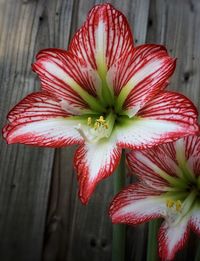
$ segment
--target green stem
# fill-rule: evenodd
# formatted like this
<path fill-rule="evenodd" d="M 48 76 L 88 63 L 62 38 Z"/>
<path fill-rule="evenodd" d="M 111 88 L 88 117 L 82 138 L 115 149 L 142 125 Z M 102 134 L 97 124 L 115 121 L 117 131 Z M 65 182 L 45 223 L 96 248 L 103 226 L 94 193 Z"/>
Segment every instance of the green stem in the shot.
<path fill-rule="evenodd" d="M 125 259 L 125 225 L 121 224 L 116 224 L 118 225 L 113 225 L 113 230 L 112 249 L 112 261 L 124 261 Z M 125 153 L 123 150 L 122 153 L 121 161 L 116 172 L 114 176 L 114 196 L 117 193 L 124 187 L 125 183 Z"/>
<path fill-rule="evenodd" d="M 147 256 L 146 260 L 149 261 L 156 261 L 158 259 L 157 256 L 157 235 L 159 224 L 160 223 L 159 220 L 154 220 L 150 222 L 149 221 L 148 228 L 148 235 Z"/>

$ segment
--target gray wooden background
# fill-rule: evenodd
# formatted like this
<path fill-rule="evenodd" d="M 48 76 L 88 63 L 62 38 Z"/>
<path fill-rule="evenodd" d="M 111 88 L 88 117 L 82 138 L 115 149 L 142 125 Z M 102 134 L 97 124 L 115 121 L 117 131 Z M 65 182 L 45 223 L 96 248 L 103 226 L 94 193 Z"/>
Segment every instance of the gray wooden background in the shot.
<path fill-rule="evenodd" d="M 1 138 L 0 169 L 0 261 L 111 261 L 111 248 L 112 226 L 107 214 L 107 207 L 113 195 L 112 185 L 114 181 L 112 177 L 100 184 L 88 206 L 82 206 L 77 196 L 77 185 L 76 176 L 73 170 L 72 163 L 74 148 L 52 149 L 34 148 L 22 145 L 8 145 Z M 49 47 L 66 48 L 72 36 L 84 20 L 89 9 L 96 3 L 105 1 L 83 0 L 0 0 L 0 121 L 1 127 L 5 124 L 7 111 L 27 94 L 40 88 L 37 76 L 31 70 L 31 65 L 37 52 L 41 49 Z M 178 58 L 177 67 L 169 88 L 180 91 L 192 99 L 200 110 L 200 0 L 111 0 L 110 2 L 127 16 L 133 32 L 136 45 L 147 42 L 152 43 L 165 44 L 171 55 Z M 135 228 L 127 226 L 126 261 L 137 261 L 146 260 L 147 226 L 142 225 Z M 177 256 L 176 260 L 194 260 L 198 240 L 195 235 L 191 235 L 188 247 Z"/>

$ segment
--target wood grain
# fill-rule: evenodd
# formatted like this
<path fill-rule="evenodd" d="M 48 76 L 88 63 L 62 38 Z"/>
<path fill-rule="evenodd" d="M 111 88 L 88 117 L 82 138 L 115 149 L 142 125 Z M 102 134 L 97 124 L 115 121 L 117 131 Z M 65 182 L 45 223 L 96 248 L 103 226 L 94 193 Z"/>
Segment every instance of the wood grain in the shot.
<path fill-rule="evenodd" d="M 0 260 L 39 261 L 41 258 L 46 213 L 54 150 L 46 149 L 33 148 L 21 145 L 17 145 L 7 146 L 1 138 L 0 168 L 1 172 L 0 207 Z M 67 24 L 72 14 L 71 6 L 69 1 L 31 1 L 9 0 L 0 2 L 0 16 L 1 20 L 0 33 L 1 37 L 0 46 L 0 55 L 1 59 L 0 76 L 1 96 L 0 94 L 1 127 L 5 123 L 8 110 L 27 94 L 31 92 L 39 89 L 39 82 L 36 75 L 31 70 L 31 63 L 33 62 L 35 54 L 42 48 L 57 46 L 63 47 L 69 38 L 70 28 Z M 60 22 L 57 13 L 61 12 L 63 18 Z"/>
<path fill-rule="evenodd" d="M 20 145 L 7 145 L 1 138 L 0 165 L 0 261 L 7 261 L 89 261 L 111 261 L 112 226 L 106 211 L 113 195 L 113 180 L 112 176 L 101 183 L 87 206 L 82 206 L 77 196 L 77 183 L 72 164 L 75 147 L 54 150 L 36 148 Z M 23 97 L 31 92 L 39 89 L 39 82 L 37 77 L 31 70 L 31 65 L 37 52 L 41 49 L 49 47 L 66 48 L 75 31 L 79 28 L 85 19 L 88 11 L 95 4 L 107 1 L 83 0 L 0 0 L 0 112 L 0 121 L 1 127 L 5 124 L 7 111 Z M 126 15 L 133 31 L 136 45 L 147 42 L 166 44 L 171 55 L 178 58 L 176 71 L 171 81 L 169 88 L 183 93 L 192 99 L 200 110 L 200 36 L 198 32 L 200 27 L 200 2 L 196 0 L 127 0 L 123 1 L 111 0 L 112 4 Z M 127 227 L 126 260 L 142 261 L 146 260 L 147 228 L 145 224 L 137 227 Z M 197 241 L 196 236 L 192 235 L 188 247 L 177 256 L 176 260 L 193 260 Z M 127 177 L 127 183 L 133 180 Z"/>

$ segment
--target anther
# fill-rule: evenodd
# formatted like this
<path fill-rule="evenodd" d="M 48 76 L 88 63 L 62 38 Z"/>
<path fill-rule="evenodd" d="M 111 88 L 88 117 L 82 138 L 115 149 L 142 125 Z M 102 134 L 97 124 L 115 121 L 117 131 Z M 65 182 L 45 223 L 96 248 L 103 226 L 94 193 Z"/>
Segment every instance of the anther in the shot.
<path fill-rule="evenodd" d="M 168 208 L 172 208 L 174 206 L 175 202 L 174 200 L 170 199 L 168 199 L 166 203 L 166 205 Z"/>
<path fill-rule="evenodd" d="M 168 199 L 166 203 L 166 206 L 170 209 L 172 209 L 177 212 L 181 212 L 182 208 L 182 204 L 180 200 L 174 201 L 176 200 L 170 199 Z"/>
<path fill-rule="evenodd" d="M 103 116 L 100 116 L 99 119 L 95 120 L 98 122 L 103 125 L 106 121 L 106 119 L 105 121 Z"/>
<path fill-rule="evenodd" d="M 95 122 L 94 127 L 95 131 L 96 130 L 100 127 L 100 123 L 99 122 Z"/>
<path fill-rule="evenodd" d="M 93 128 L 94 126 L 94 130 L 96 130 L 100 128 L 101 127 L 106 128 L 104 129 L 108 129 L 108 127 L 109 127 L 107 122 L 106 121 L 103 116 L 100 116 L 99 119 L 96 119 L 96 123 L 95 121 Z M 91 126 L 90 124 L 89 126 Z"/>
<path fill-rule="evenodd" d="M 92 118 L 90 117 L 88 117 L 87 122 L 88 126 L 91 126 L 92 124 Z"/>
<path fill-rule="evenodd" d="M 179 212 L 180 212 L 182 208 L 182 204 L 180 200 L 177 200 L 175 204 L 176 204 L 176 211 Z"/>

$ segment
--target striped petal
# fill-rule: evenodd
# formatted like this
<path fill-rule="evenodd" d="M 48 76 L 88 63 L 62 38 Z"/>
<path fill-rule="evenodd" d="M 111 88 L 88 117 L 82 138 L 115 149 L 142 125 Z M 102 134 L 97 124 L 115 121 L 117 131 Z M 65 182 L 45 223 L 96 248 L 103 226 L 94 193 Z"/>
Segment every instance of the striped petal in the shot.
<path fill-rule="evenodd" d="M 121 149 L 117 148 L 114 142 L 108 141 L 110 142 L 92 143 L 87 143 L 83 145 L 78 148 L 75 155 L 74 162 L 75 168 L 77 172 L 79 185 L 79 196 L 83 204 L 87 204 L 88 201 L 96 186 L 98 182 L 107 177 L 110 176 L 117 166 L 119 162 L 121 155 Z"/>
<path fill-rule="evenodd" d="M 163 217 L 165 214 L 166 205 L 165 200 L 160 197 L 161 192 L 155 190 L 145 185 L 139 183 L 137 184 L 133 184 L 124 189 L 118 194 L 116 195 L 111 204 L 109 212 L 111 218 L 113 223 L 123 223 L 130 224 L 134 225 L 149 221 L 156 218 Z"/>
<path fill-rule="evenodd" d="M 108 69 L 125 53 L 132 49 L 133 45 L 133 41 L 131 32 L 125 16 L 111 5 L 109 4 L 101 4 L 95 6 L 89 13 L 86 21 L 76 34 L 72 40 L 69 50 L 77 56 L 82 59 L 94 69 L 98 71 L 101 77 L 104 77 Z"/>
<path fill-rule="evenodd" d="M 135 48 L 134 50 L 127 53 L 115 64 L 111 67 L 109 71 L 107 76 L 107 80 L 109 84 L 114 90 L 114 95 L 119 96 L 117 100 L 117 109 L 119 110 L 123 108 L 130 117 L 136 114 L 139 109 L 141 108 L 150 100 L 160 91 L 166 87 L 166 83 L 174 71 L 175 67 L 175 60 L 169 57 L 165 47 L 158 45 L 149 44 L 145 44 Z"/>
<path fill-rule="evenodd" d="M 192 171 L 195 176 L 200 176 L 200 136 L 194 135 L 196 136 L 191 136 L 187 137 L 184 139 L 185 151 L 185 158 L 187 161 L 188 168 Z"/>
<path fill-rule="evenodd" d="M 190 100 L 183 96 L 183 95 L 171 92 L 164 92 L 159 94 L 142 109 L 138 112 L 137 117 L 133 117 L 132 119 L 125 119 L 121 125 L 116 128 L 116 134 L 119 146 L 123 147 L 142 149 L 163 143 L 170 142 L 184 136 L 192 135 L 198 132 L 199 128 L 197 124 L 197 118 L 198 114 L 196 109 Z"/>
<path fill-rule="evenodd" d="M 136 174 L 142 182 L 144 182 L 156 190 L 165 191 L 170 185 L 166 178 L 170 178 L 172 176 L 176 176 L 176 172 L 178 167 L 175 161 L 175 156 L 173 159 L 174 149 L 172 142 L 167 144 L 165 144 L 158 146 L 152 147 L 151 149 L 145 150 L 140 151 L 134 150 L 127 154 L 127 161 L 131 172 Z"/>
<path fill-rule="evenodd" d="M 8 144 L 15 143 L 20 143 L 38 146 L 53 147 L 59 147 L 83 142 L 79 134 L 74 127 L 78 125 L 79 121 L 74 119 L 67 114 L 65 110 L 62 109 L 57 99 L 46 93 L 33 93 L 26 97 L 12 109 L 8 116 L 9 123 L 4 127 L 3 132 L 3 137 L 7 140 Z"/>
<path fill-rule="evenodd" d="M 196 202 L 194 207 L 193 208 L 190 219 L 190 223 L 191 229 L 195 232 L 200 236 L 200 204 L 197 202 Z"/>
<path fill-rule="evenodd" d="M 159 241 L 159 254 L 162 260 L 173 260 L 175 256 L 176 252 L 183 248 L 188 238 L 189 234 L 189 225 L 188 221 L 189 219 L 187 215 L 186 217 L 182 219 L 180 223 L 176 226 L 171 226 L 169 227 L 167 223 L 163 223 L 159 231 L 158 239 Z"/>
<path fill-rule="evenodd" d="M 32 66 L 34 71 L 39 75 L 42 85 L 43 90 L 47 91 L 61 100 L 63 100 L 70 106 L 81 108 L 83 113 L 91 108 L 97 111 L 102 111 L 102 108 L 95 97 L 101 92 L 101 80 L 96 72 L 82 60 L 81 60 L 72 54 L 64 50 L 51 48 L 53 49 L 46 49 L 39 52 L 37 56 L 37 60 Z"/>

